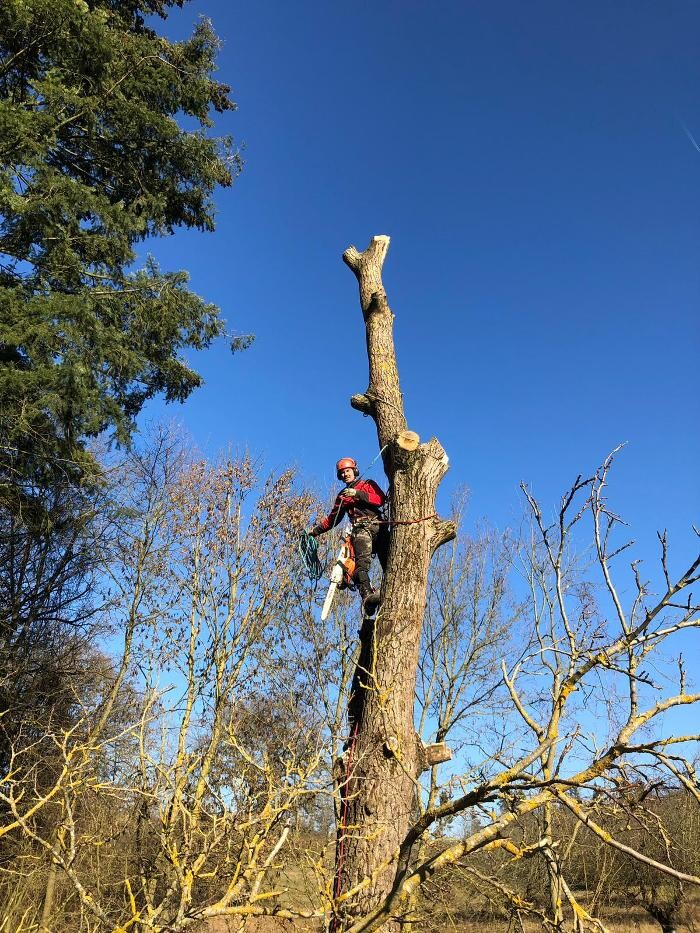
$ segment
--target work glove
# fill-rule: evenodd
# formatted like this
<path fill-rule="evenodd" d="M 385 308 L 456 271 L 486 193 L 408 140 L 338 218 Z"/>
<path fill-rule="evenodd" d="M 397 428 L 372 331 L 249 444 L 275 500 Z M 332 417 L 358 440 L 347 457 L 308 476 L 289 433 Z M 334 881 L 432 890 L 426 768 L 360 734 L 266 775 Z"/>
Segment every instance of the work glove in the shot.
<path fill-rule="evenodd" d="M 358 490 L 353 487 L 348 487 L 344 489 L 342 495 L 347 498 L 355 498 L 358 494 Z"/>

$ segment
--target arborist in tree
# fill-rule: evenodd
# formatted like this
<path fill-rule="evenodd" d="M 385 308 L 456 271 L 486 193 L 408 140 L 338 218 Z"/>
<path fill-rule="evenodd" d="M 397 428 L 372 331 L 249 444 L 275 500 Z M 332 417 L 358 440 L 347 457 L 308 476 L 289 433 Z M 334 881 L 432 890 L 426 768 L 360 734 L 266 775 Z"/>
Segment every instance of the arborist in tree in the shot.
<path fill-rule="evenodd" d="M 372 587 L 369 575 L 372 553 L 376 554 L 384 572 L 386 568 L 389 539 L 388 524 L 382 520 L 382 508 L 386 500 L 385 494 L 373 480 L 361 479 L 356 461 L 351 458 L 341 458 L 336 465 L 337 477 L 347 485 L 338 493 L 330 513 L 311 529 L 310 535 L 316 537 L 339 525 L 345 515 L 349 518 L 352 528 L 351 537 L 355 558 L 355 569 L 353 577 L 363 602 L 364 612 L 369 616 L 373 615 L 379 603 L 379 595 Z"/>

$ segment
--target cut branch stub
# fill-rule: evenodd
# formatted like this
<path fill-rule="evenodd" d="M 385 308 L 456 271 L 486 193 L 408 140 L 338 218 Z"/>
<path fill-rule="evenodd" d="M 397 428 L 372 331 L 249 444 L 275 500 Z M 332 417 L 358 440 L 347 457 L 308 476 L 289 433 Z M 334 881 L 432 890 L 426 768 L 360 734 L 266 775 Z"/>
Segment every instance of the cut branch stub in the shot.
<path fill-rule="evenodd" d="M 452 750 L 447 746 L 445 742 L 440 742 L 424 745 L 417 734 L 416 736 L 418 769 L 420 774 L 438 764 L 451 760 L 453 756 Z"/>
<path fill-rule="evenodd" d="M 397 435 L 396 442 L 401 449 L 408 451 L 415 451 L 419 445 L 420 441 L 419 435 L 415 432 L 408 430 L 403 430 Z"/>
<path fill-rule="evenodd" d="M 373 401 L 366 395 L 360 393 L 352 396 L 350 400 L 350 404 L 352 408 L 359 411 L 364 415 L 374 417 L 375 410 Z"/>
<path fill-rule="evenodd" d="M 439 743 L 434 743 L 424 746 L 425 758 L 427 766 L 431 767 L 437 764 L 452 760 L 452 750 L 443 742 Z"/>

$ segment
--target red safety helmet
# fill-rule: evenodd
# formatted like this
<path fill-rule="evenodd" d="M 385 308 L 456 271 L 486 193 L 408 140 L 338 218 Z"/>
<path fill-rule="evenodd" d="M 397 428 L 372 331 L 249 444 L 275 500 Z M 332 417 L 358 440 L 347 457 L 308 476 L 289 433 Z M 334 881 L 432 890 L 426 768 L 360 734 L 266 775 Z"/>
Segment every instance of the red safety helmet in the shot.
<path fill-rule="evenodd" d="M 343 479 L 341 472 L 345 469 L 349 468 L 353 469 L 355 473 L 355 477 L 359 476 L 359 472 L 356 461 L 352 458 L 341 458 L 336 465 L 336 473 L 339 480 Z"/>

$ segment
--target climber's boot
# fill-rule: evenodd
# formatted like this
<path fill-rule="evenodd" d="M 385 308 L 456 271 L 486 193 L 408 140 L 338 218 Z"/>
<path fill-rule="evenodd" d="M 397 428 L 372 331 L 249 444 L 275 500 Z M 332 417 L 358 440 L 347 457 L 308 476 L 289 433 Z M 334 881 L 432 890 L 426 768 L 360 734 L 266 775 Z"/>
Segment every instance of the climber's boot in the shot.
<path fill-rule="evenodd" d="M 363 611 L 367 617 L 372 617 L 376 612 L 380 602 L 380 596 L 377 591 L 371 590 L 371 592 L 366 595 L 363 600 Z"/>
<path fill-rule="evenodd" d="M 364 613 L 368 618 L 374 615 L 379 604 L 379 595 L 373 588 L 370 582 L 369 575 L 366 570 L 358 570 L 355 575 L 355 580 L 360 595 L 362 599 Z"/>

